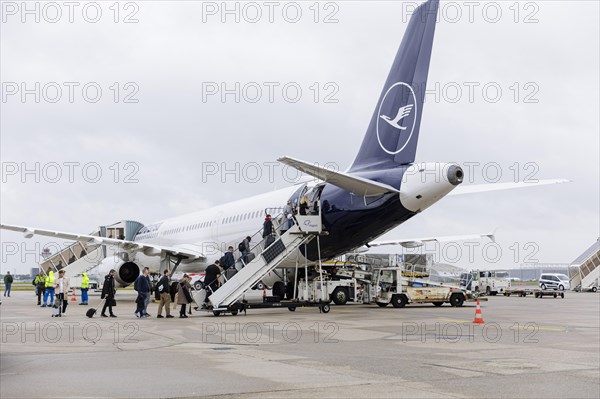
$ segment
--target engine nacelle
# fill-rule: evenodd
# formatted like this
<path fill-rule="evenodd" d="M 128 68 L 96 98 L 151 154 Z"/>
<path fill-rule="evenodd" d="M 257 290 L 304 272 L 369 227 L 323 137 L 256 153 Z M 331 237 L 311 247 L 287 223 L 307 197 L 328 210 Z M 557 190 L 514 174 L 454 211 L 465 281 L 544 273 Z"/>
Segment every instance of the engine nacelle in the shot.
<path fill-rule="evenodd" d="M 120 286 L 127 286 L 133 283 L 140 274 L 141 269 L 136 263 L 118 258 L 110 257 L 104 259 L 98 267 L 98 272 L 102 279 L 101 283 L 103 283 L 104 276 L 108 274 L 111 269 L 116 270 L 115 279 Z"/>

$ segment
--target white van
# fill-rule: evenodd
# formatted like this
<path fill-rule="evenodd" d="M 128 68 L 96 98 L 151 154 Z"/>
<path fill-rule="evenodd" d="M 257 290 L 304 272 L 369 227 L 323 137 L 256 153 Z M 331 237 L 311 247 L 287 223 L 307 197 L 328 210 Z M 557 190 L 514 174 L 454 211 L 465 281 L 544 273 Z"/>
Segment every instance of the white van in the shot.
<path fill-rule="evenodd" d="M 564 290 L 569 290 L 570 286 L 569 277 L 564 274 L 550 273 L 545 273 L 540 276 L 539 285 L 542 290 L 551 289 L 563 291 Z"/>

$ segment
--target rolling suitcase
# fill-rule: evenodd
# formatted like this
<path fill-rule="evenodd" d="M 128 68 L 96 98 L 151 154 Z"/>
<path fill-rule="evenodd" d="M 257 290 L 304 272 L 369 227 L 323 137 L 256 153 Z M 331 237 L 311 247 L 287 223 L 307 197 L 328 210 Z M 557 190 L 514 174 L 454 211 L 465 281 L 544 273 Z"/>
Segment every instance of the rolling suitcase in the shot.
<path fill-rule="evenodd" d="M 95 314 L 96 313 L 98 308 L 100 308 L 104 303 L 106 299 L 103 299 L 100 303 L 96 308 L 91 308 L 87 310 L 86 315 L 88 318 L 92 318 Z"/>
<path fill-rule="evenodd" d="M 235 267 L 231 267 L 225 270 L 225 276 L 228 281 L 231 278 L 238 272 L 236 268 Z"/>

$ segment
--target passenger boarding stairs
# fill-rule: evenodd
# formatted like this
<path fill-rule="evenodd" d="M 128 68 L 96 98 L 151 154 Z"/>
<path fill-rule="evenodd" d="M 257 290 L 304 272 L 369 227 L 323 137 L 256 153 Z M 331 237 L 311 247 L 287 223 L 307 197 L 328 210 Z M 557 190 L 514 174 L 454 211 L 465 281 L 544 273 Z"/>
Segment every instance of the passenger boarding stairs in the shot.
<path fill-rule="evenodd" d="M 58 252 L 47 257 L 43 261 L 39 266 L 41 271 L 46 274 L 52 271 L 56 273 L 60 270 L 65 270 L 66 277 L 70 278 L 70 285 L 74 287 L 79 286 L 82 274 L 96 268 L 106 256 L 106 249 L 101 245 L 92 242 L 76 241 Z M 95 231 L 89 235 L 100 236 L 100 231 Z"/>
<path fill-rule="evenodd" d="M 274 222 L 275 240 L 266 247 L 266 240 L 263 240 L 252 248 L 251 253 L 256 256 L 242 268 L 209 297 L 213 310 L 224 310 L 239 299 L 243 294 L 257 284 L 261 279 L 278 266 L 291 254 L 303 245 L 307 244 L 322 232 L 321 215 L 294 215 L 295 223 L 286 231 L 279 235 L 279 226 L 276 222 L 277 218 L 273 218 Z M 261 230 L 255 236 L 262 232 Z"/>
<path fill-rule="evenodd" d="M 69 278 L 71 287 L 80 287 L 82 277 L 84 272 L 89 273 L 94 269 L 108 256 L 117 256 L 118 249 L 110 248 L 92 241 L 76 241 L 54 254 L 47 256 L 42 255 L 44 259 L 39 266 L 41 272 L 47 274 L 52 270 L 55 274 L 60 270 L 65 270 L 65 276 Z M 98 237 L 113 237 L 131 240 L 138 231 L 143 227 L 139 222 L 131 221 L 122 221 L 111 225 L 103 226 L 88 235 Z"/>
<path fill-rule="evenodd" d="M 570 272 L 570 282 L 571 288 L 577 291 L 588 289 L 592 287 L 599 288 L 598 285 L 600 281 L 600 237 L 596 242 L 571 263 Z"/>

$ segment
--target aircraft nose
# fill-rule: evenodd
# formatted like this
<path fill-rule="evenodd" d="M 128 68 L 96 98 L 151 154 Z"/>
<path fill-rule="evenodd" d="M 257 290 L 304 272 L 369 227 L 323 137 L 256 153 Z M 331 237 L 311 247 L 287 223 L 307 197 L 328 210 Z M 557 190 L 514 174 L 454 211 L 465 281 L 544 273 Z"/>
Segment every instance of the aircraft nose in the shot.
<path fill-rule="evenodd" d="M 462 169 L 459 165 L 452 165 L 448 168 L 447 175 L 448 180 L 452 185 L 456 186 L 462 183 L 463 181 L 464 173 Z"/>

